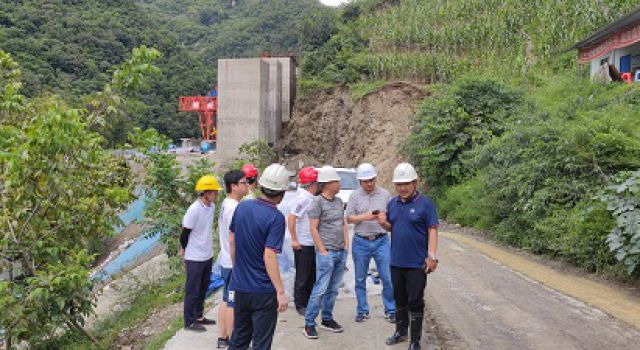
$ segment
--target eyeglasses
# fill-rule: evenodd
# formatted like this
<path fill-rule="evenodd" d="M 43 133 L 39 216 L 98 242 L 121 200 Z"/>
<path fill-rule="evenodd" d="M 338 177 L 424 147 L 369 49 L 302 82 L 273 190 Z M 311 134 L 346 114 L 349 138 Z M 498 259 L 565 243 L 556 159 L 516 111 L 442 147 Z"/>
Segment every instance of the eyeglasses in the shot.
<path fill-rule="evenodd" d="M 250 185 L 256 182 L 256 178 L 248 178 L 246 182 L 246 183 Z"/>

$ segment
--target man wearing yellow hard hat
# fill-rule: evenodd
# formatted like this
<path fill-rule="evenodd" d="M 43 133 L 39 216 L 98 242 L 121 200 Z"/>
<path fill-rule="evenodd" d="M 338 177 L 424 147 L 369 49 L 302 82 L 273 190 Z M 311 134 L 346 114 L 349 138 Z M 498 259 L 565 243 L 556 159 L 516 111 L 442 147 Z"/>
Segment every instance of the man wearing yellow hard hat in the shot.
<path fill-rule="evenodd" d="M 207 319 L 203 315 L 206 292 L 210 282 L 213 255 L 212 236 L 212 228 L 218 191 L 222 189 L 216 178 L 211 175 L 205 175 L 198 180 L 195 189 L 200 196 L 188 209 L 183 218 L 183 229 L 180 239 L 181 246 L 180 255 L 184 257 L 187 277 L 185 285 L 184 302 L 184 329 L 199 332 L 207 331 L 203 325 L 210 324 L 216 324 L 214 320 Z"/>

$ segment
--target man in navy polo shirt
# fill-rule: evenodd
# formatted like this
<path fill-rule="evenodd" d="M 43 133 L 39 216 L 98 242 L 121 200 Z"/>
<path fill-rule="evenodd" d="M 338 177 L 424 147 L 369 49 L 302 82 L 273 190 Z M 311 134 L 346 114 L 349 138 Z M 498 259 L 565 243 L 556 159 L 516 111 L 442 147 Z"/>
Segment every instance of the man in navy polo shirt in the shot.
<path fill-rule="evenodd" d="M 230 249 L 233 265 L 230 289 L 235 291 L 234 326 L 229 349 L 246 350 L 253 341 L 253 350 L 270 350 L 275 330 L 278 313 L 286 310 L 288 302 L 284 289 L 277 261 L 277 254 L 281 252 L 285 233 L 285 219 L 283 214 L 277 209 L 277 205 L 281 202 L 289 183 L 289 173 L 281 164 L 273 164 L 266 168 L 259 182 L 262 194 L 261 198 L 242 201 L 235 210 L 230 227 Z"/>
<path fill-rule="evenodd" d="M 401 163 L 394 169 L 393 180 L 398 196 L 391 199 L 387 206 L 387 212 L 378 214 L 379 224 L 391 232 L 391 271 L 394 294 L 396 301 L 396 330 L 392 336 L 387 339 L 386 344 L 393 345 L 406 340 L 409 326 L 409 311 L 411 314 L 410 321 L 411 337 L 410 350 L 420 349 L 420 342 L 424 312 L 424 290 L 426 286 L 427 274 L 434 271 L 437 267 L 436 253 L 438 236 L 438 220 L 435 206 L 432 201 L 417 191 L 417 174 L 413 166 L 407 163 Z"/>

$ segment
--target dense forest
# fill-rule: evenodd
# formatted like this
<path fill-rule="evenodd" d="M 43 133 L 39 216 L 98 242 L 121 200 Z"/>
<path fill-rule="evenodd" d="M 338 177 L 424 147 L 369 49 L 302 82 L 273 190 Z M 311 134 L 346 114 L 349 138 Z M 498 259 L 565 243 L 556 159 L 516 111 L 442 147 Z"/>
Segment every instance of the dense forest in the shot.
<path fill-rule="evenodd" d="M 28 97 L 49 93 L 63 95 L 68 100 L 80 101 L 82 97 L 103 87 L 114 67 L 122 62 L 134 47 L 144 45 L 158 49 L 163 55 L 158 65 L 162 74 L 151 84 L 150 89 L 131 97 L 133 102 L 127 105 L 127 116 L 113 123 L 108 130 L 101 131 L 112 147 L 125 142 L 127 132 L 135 126 L 144 128 L 153 127 L 174 139 L 197 135 L 197 127 L 192 115 L 178 113 L 177 100 L 180 95 L 205 94 L 216 82 L 217 58 L 257 56 L 266 51 L 276 54 L 299 53 L 305 38 L 301 35 L 315 35 L 318 19 L 333 17 L 330 9 L 313 0 L 275 1 L 241 0 L 140 1 L 122 0 L 102 1 L 32 0 L 27 1 L 4 2 L 0 10 L 0 49 L 10 53 L 23 69 L 24 92 Z"/>

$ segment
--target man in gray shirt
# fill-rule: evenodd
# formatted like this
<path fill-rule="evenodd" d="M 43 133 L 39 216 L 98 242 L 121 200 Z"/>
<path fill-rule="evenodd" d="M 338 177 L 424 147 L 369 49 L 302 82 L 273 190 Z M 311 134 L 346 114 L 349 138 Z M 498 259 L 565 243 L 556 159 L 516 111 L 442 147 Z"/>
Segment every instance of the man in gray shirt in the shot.
<path fill-rule="evenodd" d="M 376 185 L 377 172 L 372 164 L 364 163 L 357 168 L 357 176 L 361 187 L 353 191 L 348 201 L 346 212 L 347 222 L 355 225 L 355 231 L 352 244 L 352 254 L 355 270 L 355 288 L 357 299 L 356 322 L 362 322 L 370 317 L 366 289 L 366 280 L 368 273 L 371 259 L 374 259 L 378 273 L 383 285 L 382 296 L 386 318 L 391 322 L 395 322 L 395 314 L 396 310 L 390 271 L 390 242 L 386 231 L 377 221 L 377 213 L 386 211 L 387 204 L 391 198 L 389 192 L 385 189 Z"/>
<path fill-rule="evenodd" d="M 310 339 L 318 339 L 318 334 L 315 328 L 317 315 L 321 312 L 321 322 L 320 327 L 336 333 L 342 332 L 343 328 L 333 318 L 332 312 L 345 268 L 348 249 L 348 233 L 344 215 L 343 202 L 336 195 L 340 189 L 339 177 L 335 169 L 330 166 L 324 166 L 318 170 L 318 183 L 320 184 L 321 194 L 315 197 L 308 212 L 311 234 L 315 245 L 316 255 L 316 279 L 307 306 L 305 317 L 304 335 Z"/>

